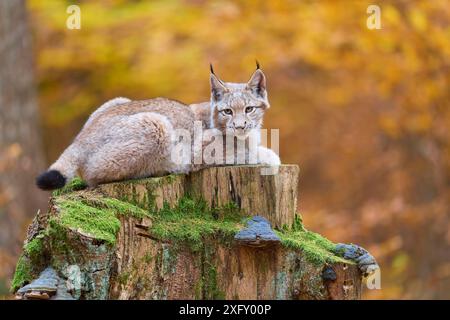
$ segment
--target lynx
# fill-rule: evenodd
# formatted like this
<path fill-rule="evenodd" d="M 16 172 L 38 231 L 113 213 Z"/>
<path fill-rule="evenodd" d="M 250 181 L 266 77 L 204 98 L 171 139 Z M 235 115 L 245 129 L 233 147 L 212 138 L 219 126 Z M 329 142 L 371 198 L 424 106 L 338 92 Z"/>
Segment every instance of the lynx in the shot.
<path fill-rule="evenodd" d="M 203 168 L 205 164 L 197 164 L 175 161 L 172 152 L 178 141 L 176 133 L 178 129 L 183 129 L 193 135 L 195 121 L 201 121 L 204 129 L 216 129 L 225 136 L 232 135 L 242 142 L 252 137 L 257 140 L 265 111 L 270 107 L 267 96 L 265 76 L 257 63 L 257 69 L 247 83 L 225 83 L 215 75 L 212 66 L 210 75 L 211 93 L 210 102 L 187 105 L 177 101 L 164 98 L 157 98 L 140 101 L 132 101 L 126 98 L 116 98 L 107 102 L 93 112 L 73 142 L 50 167 L 47 171 L 40 175 L 36 181 L 38 187 L 44 190 L 51 190 L 61 188 L 78 174 L 92 188 L 99 184 L 128 179 L 158 176 L 170 173 L 185 173 Z M 281 164 L 278 155 L 270 149 L 257 145 L 257 163 L 275 166 Z M 243 150 L 248 156 L 248 147 Z"/>

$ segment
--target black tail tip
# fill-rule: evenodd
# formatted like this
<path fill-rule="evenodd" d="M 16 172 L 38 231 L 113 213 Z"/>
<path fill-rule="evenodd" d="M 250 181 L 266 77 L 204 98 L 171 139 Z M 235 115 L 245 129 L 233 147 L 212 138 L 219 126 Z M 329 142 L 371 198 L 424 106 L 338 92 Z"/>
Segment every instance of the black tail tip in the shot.
<path fill-rule="evenodd" d="M 59 171 L 55 170 L 50 170 L 48 171 L 43 173 L 36 178 L 36 184 L 40 189 L 45 190 L 52 190 L 62 188 L 66 183 L 66 179 Z"/>

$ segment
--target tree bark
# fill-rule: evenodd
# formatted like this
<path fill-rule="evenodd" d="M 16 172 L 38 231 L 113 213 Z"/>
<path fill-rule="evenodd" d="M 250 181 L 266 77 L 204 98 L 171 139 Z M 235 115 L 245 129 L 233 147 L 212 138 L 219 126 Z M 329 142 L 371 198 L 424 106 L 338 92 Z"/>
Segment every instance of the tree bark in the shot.
<path fill-rule="evenodd" d="M 45 207 L 45 194 L 36 191 L 34 184 L 34 178 L 39 170 L 43 168 L 44 164 L 38 125 L 38 112 L 36 103 L 31 42 L 31 36 L 26 15 L 25 1 L 19 0 L 13 0 L 0 1 L 0 63 L 1 67 L 0 76 L 0 231 L 0 281 L 11 276 L 14 266 L 12 262 L 20 252 L 21 240 L 27 225 L 37 209 Z"/>
<path fill-rule="evenodd" d="M 201 196 L 212 207 L 219 207 L 231 202 L 235 203 L 241 209 L 243 214 L 254 215 L 260 215 L 268 219 L 272 226 L 281 228 L 285 225 L 292 226 L 297 208 L 297 196 L 299 168 L 295 165 L 284 165 L 279 168 L 277 175 L 265 175 L 261 174 L 263 168 L 258 166 L 236 166 L 212 167 L 205 170 L 201 170 L 190 175 L 171 176 L 170 186 L 163 183 L 155 190 L 155 204 L 158 209 L 162 208 L 164 202 L 174 205 L 179 199 L 183 195 L 187 192 L 194 196 Z M 137 196 L 136 200 L 143 205 L 146 200 L 148 193 L 148 183 L 153 183 L 154 179 L 143 182 L 139 181 L 126 184 L 120 183 L 107 184 L 100 186 L 100 190 L 113 197 L 122 197 L 133 193 Z"/>
<path fill-rule="evenodd" d="M 296 213 L 298 166 L 282 165 L 277 175 L 261 176 L 261 167 L 253 166 L 213 167 L 186 175 L 175 175 L 101 185 L 95 190 L 70 191 L 81 187 L 77 184 L 52 197 L 50 211 L 38 215 L 30 227 L 22 258 L 18 264 L 14 285 L 14 290 L 36 279 L 47 266 L 55 269 L 71 296 L 76 299 L 359 299 L 361 294 L 361 273 L 356 265 L 335 255 L 331 242 L 304 229 Z M 280 241 L 250 246 L 235 239 L 234 234 L 246 227 L 247 216 L 262 216 L 271 222 Z M 39 296 L 30 285 L 19 292 L 22 299 L 27 291 L 30 297 Z M 110 210 L 115 212 L 111 217 L 103 219 L 98 217 L 109 214 Z M 115 230 L 114 215 L 120 222 Z M 50 290 L 45 294 L 52 295 L 55 289 Z M 87 221 L 86 216 L 93 218 Z"/>

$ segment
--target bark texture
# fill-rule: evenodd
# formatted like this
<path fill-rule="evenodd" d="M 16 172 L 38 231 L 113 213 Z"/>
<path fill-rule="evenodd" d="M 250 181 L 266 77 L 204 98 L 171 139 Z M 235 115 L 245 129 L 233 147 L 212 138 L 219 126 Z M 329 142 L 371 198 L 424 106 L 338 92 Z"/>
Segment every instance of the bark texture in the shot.
<path fill-rule="evenodd" d="M 51 199 L 49 212 L 37 215 L 29 231 L 23 254 L 18 263 L 13 286 L 14 291 L 37 278 L 47 266 L 55 269 L 68 292 L 74 299 L 359 299 L 361 295 L 361 275 L 358 266 L 334 254 L 334 245 L 319 235 L 306 230 L 296 214 L 298 166 L 283 165 L 276 176 L 261 176 L 261 167 L 253 166 L 208 168 L 188 175 L 177 175 L 101 185 L 92 191 L 82 190 L 83 184 L 78 182 L 60 192 Z M 281 242 L 254 247 L 242 244 L 234 239 L 234 235 L 245 226 L 248 216 L 264 216 L 276 231 Z M 51 296 L 56 289 L 48 289 L 44 296 Z M 30 292 L 29 297 L 39 296 L 42 292 Z"/>
<path fill-rule="evenodd" d="M 101 185 L 100 190 L 110 196 L 126 198 L 133 194 L 136 202 L 144 206 L 148 200 L 149 188 L 153 190 L 153 197 L 157 209 L 161 209 L 164 202 L 174 205 L 184 194 L 188 193 L 193 196 L 198 196 L 204 199 L 211 208 L 220 207 L 230 203 L 235 203 L 244 215 L 259 215 L 264 217 L 275 227 L 289 226 L 293 224 L 297 208 L 297 197 L 299 168 L 295 165 L 284 165 L 279 168 L 277 175 L 265 175 L 261 174 L 265 168 L 258 166 L 234 166 L 214 167 L 199 171 L 189 175 L 177 175 L 168 177 L 131 181 L 127 184 L 116 183 Z M 171 179 L 170 184 L 164 183 L 165 179 Z M 154 189 L 154 184 L 160 184 Z"/>

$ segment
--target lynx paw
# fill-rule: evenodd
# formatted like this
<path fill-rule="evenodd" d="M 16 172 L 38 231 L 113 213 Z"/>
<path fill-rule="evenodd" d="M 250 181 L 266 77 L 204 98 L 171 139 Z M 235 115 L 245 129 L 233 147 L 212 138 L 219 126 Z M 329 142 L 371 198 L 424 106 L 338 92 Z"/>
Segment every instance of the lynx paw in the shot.
<path fill-rule="evenodd" d="M 258 163 L 260 164 L 274 166 L 279 166 L 281 163 L 279 156 L 272 150 L 264 147 L 259 146 L 261 147 L 258 147 Z"/>

